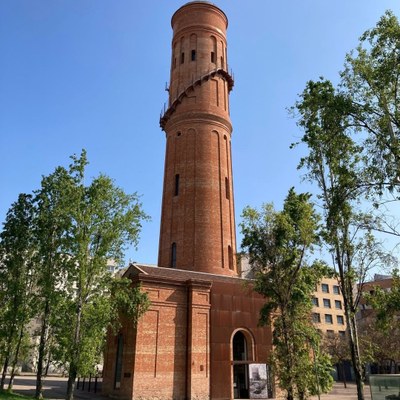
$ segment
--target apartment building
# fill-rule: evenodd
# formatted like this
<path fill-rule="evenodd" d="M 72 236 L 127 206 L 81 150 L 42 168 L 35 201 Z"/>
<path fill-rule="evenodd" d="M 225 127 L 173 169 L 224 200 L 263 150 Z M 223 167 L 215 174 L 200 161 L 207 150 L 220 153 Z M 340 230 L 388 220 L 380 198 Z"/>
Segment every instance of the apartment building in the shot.
<path fill-rule="evenodd" d="M 344 312 L 344 308 L 343 299 L 337 279 L 333 278 L 324 278 L 317 286 L 312 299 L 313 303 L 313 310 L 312 319 L 317 328 L 324 334 L 332 334 L 345 335 L 346 329 L 346 322 Z"/>

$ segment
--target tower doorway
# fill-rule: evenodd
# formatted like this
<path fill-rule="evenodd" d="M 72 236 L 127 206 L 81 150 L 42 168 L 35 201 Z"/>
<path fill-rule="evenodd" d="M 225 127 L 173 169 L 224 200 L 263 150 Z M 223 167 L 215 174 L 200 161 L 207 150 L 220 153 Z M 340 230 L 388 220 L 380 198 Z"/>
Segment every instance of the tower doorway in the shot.
<path fill-rule="evenodd" d="M 249 399 L 249 363 L 251 358 L 248 351 L 252 349 L 249 346 L 248 340 L 243 332 L 244 331 L 237 331 L 234 335 L 232 341 L 233 367 L 233 394 L 235 399 Z"/>

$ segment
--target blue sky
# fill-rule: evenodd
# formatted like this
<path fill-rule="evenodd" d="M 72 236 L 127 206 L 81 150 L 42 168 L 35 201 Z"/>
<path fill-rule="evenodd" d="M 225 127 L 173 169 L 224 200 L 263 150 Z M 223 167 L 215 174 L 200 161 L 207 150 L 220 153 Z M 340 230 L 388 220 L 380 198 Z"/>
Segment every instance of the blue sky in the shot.
<path fill-rule="evenodd" d="M 90 160 L 89 176 L 105 173 L 127 192 L 140 192 L 145 211 L 152 217 L 152 221 L 144 224 L 138 250 L 128 249 L 127 258 L 146 263 L 157 263 L 157 258 L 165 143 L 165 137 L 158 124 L 160 112 L 167 97 L 164 87 L 169 78 L 171 30 L 170 17 L 186 1 L 166 0 L 1 0 L 0 5 L 0 196 L 0 221 L 4 220 L 8 208 L 21 192 L 30 192 L 39 187 L 41 176 L 51 173 L 57 165 L 68 165 L 70 155 L 86 149 Z M 273 202 L 279 209 L 290 187 L 295 186 L 298 192 L 311 190 L 301 179 L 301 174 L 296 168 L 302 149 L 290 150 L 289 145 L 300 137 L 300 133 L 286 109 L 292 105 L 308 80 L 323 76 L 336 82 L 346 53 L 355 47 L 361 34 L 376 23 L 385 10 L 390 9 L 400 16 L 400 2 L 396 0 L 248 0 L 215 0 L 215 4 L 224 10 L 228 17 L 228 60 L 235 76 L 235 86 L 231 96 L 231 117 L 234 128 L 232 141 L 236 223 L 240 221 L 241 210 L 247 205 L 258 206 L 263 202 Z"/>

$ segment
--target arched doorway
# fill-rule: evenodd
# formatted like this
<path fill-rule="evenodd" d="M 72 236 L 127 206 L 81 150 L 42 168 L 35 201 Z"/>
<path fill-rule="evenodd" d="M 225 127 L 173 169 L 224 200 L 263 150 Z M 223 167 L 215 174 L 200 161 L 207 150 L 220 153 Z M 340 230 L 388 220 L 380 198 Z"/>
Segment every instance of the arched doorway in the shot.
<path fill-rule="evenodd" d="M 233 394 L 235 399 L 249 399 L 249 364 L 253 359 L 253 347 L 252 338 L 249 333 L 243 330 L 239 330 L 233 335 L 232 342 L 232 354 L 233 376 Z"/>

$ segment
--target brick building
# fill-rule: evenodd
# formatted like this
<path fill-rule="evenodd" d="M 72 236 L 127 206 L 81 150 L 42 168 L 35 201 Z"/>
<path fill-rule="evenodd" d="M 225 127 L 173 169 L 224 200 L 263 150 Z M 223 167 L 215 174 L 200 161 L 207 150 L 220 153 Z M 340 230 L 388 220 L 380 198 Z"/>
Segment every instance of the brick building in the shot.
<path fill-rule="evenodd" d="M 258 327 L 259 312 L 265 300 L 251 290 L 251 281 L 240 278 L 236 262 L 236 245 L 232 175 L 231 142 L 232 127 L 229 112 L 229 95 L 234 83 L 228 68 L 226 32 L 228 23 L 226 15 L 217 7 L 209 2 L 193 1 L 179 8 L 172 17 L 173 36 L 168 107 L 160 118 L 160 125 L 166 135 L 166 151 L 158 266 L 131 264 L 124 275 L 142 286 L 149 296 L 152 304 L 135 328 L 129 320 L 122 321 L 122 328 L 116 336 L 109 334 L 104 365 L 103 392 L 114 397 L 128 399 L 195 399 L 272 398 L 272 385 L 267 364 L 272 338 L 270 327 Z"/>

